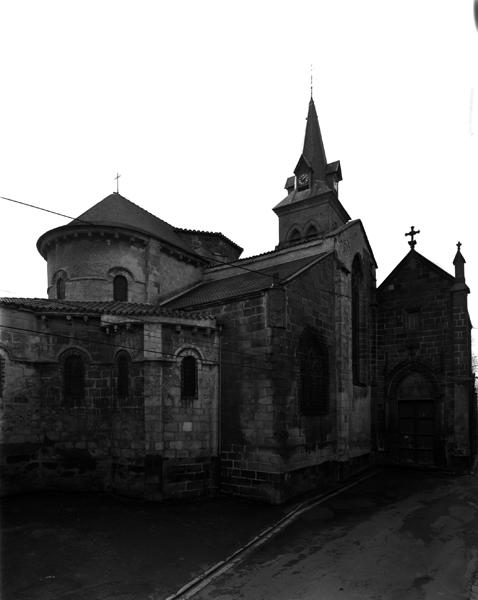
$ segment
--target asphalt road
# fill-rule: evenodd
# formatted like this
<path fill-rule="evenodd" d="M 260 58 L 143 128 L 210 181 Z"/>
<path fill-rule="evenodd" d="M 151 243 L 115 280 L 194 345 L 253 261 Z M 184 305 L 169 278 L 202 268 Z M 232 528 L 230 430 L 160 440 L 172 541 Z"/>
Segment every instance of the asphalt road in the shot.
<path fill-rule="evenodd" d="M 307 512 L 267 544 L 251 554 L 241 565 L 214 581 L 197 595 L 197 599 L 352 600 L 467 600 L 478 597 L 478 586 L 472 587 L 478 568 L 478 477 L 469 475 L 452 478 L 441 474 L 418 471 L 388 470 Z"/>
<path fill-rule="evenodd" d="M 449 477 L 438 473 L 396 470 L 385 471 L 309 510 L 222 576 L 211 583 L 195 597 L 199 599 L 352 600 L 478 599 L 478 580 L 474 594 L 470 591 L 478 569 L 478 476 Z M 194 503 L 148 503 L 94 494 L 66 494 L 47 492 L 2 499 L 1 539 L 2 561 L 1 600 L 162 600 L 243 545 L 262 530 L 284 516 L 292 507 L 273 507 L 223 498 Z"/>

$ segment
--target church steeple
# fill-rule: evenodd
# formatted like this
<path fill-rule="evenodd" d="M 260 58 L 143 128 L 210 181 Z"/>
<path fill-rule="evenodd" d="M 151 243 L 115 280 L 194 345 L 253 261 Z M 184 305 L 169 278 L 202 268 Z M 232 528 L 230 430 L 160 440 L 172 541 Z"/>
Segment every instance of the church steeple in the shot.
<path fill-rule="evenodd" d="M 288 195 L 273 209 L 279 218 L 279 247 L 305 242 L 326 234 L 345 224 L 351 218 L 338 199 L 338 183 L 342 178 L 340 162 L 327 163 L 325 151 L 314 101 L 312 95 L 309 104 L 303 150 L 294 172 L 294 176 L 288 178 L 285 187 Z"/>
<path fill-rule="evenodd" d="M 294 172 L 298 179 L 306 170 L 310 170 L 310 177 L 312 181 L 326 181 L 327 163 L 326 156 L 315 105 L 313 98 L 311 97 L 309 104 L 303 150 L 301 156 Z"/>

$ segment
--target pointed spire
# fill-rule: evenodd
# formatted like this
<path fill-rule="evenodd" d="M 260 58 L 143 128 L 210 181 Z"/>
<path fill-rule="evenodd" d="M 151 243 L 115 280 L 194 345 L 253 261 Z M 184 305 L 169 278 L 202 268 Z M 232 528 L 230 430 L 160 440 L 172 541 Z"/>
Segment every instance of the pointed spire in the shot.
<path fill-rule="evenodd" d="M 462 244 L 459 241 L 457 244 L 457 252 L 454 259 L 453 263 L 455 267 L 455 279 L 459 282 L 465 282 L 464 265 L 466 262 L 462 254 L 460 249 Z"/>
<path fill-rule="evenodd" d="M 311 97 L 309 105 L 303 151 L 295 172 L 297 173 L 300 163 L 304 160 L 307 165 L 312 171 L 312 179 L 325 181 L 326 177 L 327 161 L 316 110 L 313 98 Z"/>

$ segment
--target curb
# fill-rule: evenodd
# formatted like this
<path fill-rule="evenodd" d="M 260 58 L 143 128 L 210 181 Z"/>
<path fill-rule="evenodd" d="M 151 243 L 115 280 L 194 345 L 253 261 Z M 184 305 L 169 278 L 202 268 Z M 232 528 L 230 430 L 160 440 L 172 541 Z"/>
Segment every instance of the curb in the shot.
<path fill-rule="evenodd" d="M 264 544 L 270 539 L 285 528 L 303 513 L 331 498 L 357 485 L 362 482 L 375 476 L 381 472 L 381 468 L 375 470 L 346 485 L 327 493 L 320 494 L 299 504 L 283 517 L 274 524 L 266 528 L 225 559 L 217 563 L 198 576 L 187 583 L 172 595 L 166 597 L 165 600 L 187 600 L 195 595 L 201 590 L 241 561 L 251 552 Z"/>

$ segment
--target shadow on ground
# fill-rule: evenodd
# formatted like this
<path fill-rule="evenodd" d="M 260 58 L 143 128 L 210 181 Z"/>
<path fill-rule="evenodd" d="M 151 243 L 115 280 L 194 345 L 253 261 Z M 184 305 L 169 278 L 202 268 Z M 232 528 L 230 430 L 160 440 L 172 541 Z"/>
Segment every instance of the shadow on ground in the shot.
<path fill-rule="evenodd" d="M 229 555 L 265 528 L 274 523 L 291 510 L 292 505 L 277 507 L 225 498 L 208 499 L 194 503 L 177 502 L 151 503 L 99 494 L 68 494 L 56 492 L 43 492 L 2 499 L 2 600 L 140 600 L 165 598 L 190 580 Z M 312 512 L 304 513 L 299 522 L 293 523 L 278 538 L 293 535 L 295 528 L 310 520 L 309 526 L 325 528 L 339 525 L 345 528 L 359 518 L 364 518 L 421 490 L 432 490 L 443 482 L 444 476 L 439 474 L 425 475 L 419 472 L 391 470 L 384 477 L 380 474 L 337 496 Z"/>

